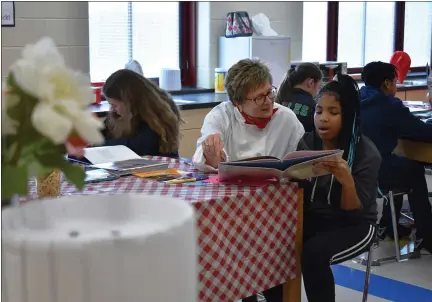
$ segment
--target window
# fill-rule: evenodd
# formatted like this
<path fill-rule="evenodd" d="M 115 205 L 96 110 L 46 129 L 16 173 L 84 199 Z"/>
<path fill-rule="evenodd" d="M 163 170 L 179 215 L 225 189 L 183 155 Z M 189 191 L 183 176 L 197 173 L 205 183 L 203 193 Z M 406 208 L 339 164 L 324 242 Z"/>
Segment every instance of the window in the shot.
<path fill-rule="evenodd" d="M 125 2 L 89 2 L 89 37 L 90 59 L 90 76 L 92 82 L 104 82 L 108 76 L 118 69 L 124 68 L 125 64 L 130 60 L 128 50 L 129 46 L 128 23 L 128 4 Z"/>
<path fill-rule="evenodd" d="M 90 73 L 92 82 L 103 82 L 115 71 L 124 67 L 126 63 L 132 59 L 136 60 L 141 64 L 144 74 L 147 78 L 158 78 L 162 68 L 180 68 L 182 72 L 182 80 L 188 79 L 190 83 L 182 83 L 190 86 L 194 85 L 191 77 L 186 73 L 197 73 L 192 71 L 195 67 L 195 59 L 190 57 L 196 55 L 191 43 L 195 43 L 195 40 L 190 38 L 195 34 L 194 24 L 195 20 L 190 13 L 195 13 L 195 3 L 191 2 L 89 2 L 89 35 L 90 57 Z"/>
<path fill-rule="evenodd" d="M 302 49 L 302 60 L 312 62 L 326 62 L 326 57 L 327 29 L 325 25 L 327 22 L 327 2 L 303 2 L 303 34 L 302 38 L 303 42 Z M 320 20 L 321 23 L 314 22 L 314 20 Z"/>
<path fill-rule="evenodd" d="M 148 77 L 159 77 L 161 68 L 179 68 L 179 6 L 178 2 L 132 2 L 131 6 L 132 16 L 131 29 L 132 27 L 132 57 L 142 64 L 144 73 Z"/>
<path fill-rule="evenodd" d="M 326 2 L 327 9 L 323 8 L 324 3 L 310 2 L 303 2 L 303 61 L 323 61 L 324 48 L 326 53 L 325 57 L 326 61 L 333 61 L 348 62 L 348 73 L 359 73 L 364 65 L 372 61 L 379 60 L 389 62 L 391 56 L 395 50 L 404 50 L 412 57 L 411 72 L 424 72 L 426 62 L 432 63 L 432 2 L 406 2 L 402 1 L 394 2 L 330 2 Z M 326 26 L 320 26 L 323 19 Z"/>
<path fill-rule="evenodd" d="M 393 54 L 394 38 L 395 2 L 339 2 L 338 52 L 338 61 L 346 62 L 349 68 L 361 67 L 369 62 L 379 60 L 388 62 Z"/>
<path fill-rule="evenodd" d="M 425 66 L 428 61 L 430 65 L 432 43 L 431 39 L 432 27 L 432 2 L 405 2 L 404 43 L 404 50 L 411 56 L 411 66 L 416 67 L 421 66 Z"/>

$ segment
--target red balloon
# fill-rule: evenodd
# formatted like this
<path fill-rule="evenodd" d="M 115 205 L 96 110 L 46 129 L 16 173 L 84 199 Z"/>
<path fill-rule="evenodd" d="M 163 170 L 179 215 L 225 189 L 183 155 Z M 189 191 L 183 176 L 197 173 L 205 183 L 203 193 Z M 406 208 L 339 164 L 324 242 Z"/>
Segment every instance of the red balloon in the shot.
<path fill-rule="evenodd" d="M 397 69 L 397 79 L 399 83 L 403 83 L 411 65 L 411 59 L 409 55 L 406 52 L 402 51 L 395 51 L 390 60 L 390 63 L 394 65 Z"/>

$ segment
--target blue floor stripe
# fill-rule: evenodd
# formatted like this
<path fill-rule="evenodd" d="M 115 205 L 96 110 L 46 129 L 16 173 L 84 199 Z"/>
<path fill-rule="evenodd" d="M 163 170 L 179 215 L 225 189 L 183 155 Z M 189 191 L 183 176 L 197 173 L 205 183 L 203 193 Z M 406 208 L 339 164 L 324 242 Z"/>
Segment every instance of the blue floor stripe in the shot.
<path fill-rule="evenodd" d="M 396 302 L 428 302 L 432 301 L 432 290 L 427 289 L 410 284 L 384 277 L 371 274 L 369 288 L 369 294 L 384 299 Z M 340 286 L 363 292 L 364 281 L 365 275 L 364 271 L 347 267 L 342 265 L 334 265 L 332 268 L 335 279 L 335 283 Z"/>

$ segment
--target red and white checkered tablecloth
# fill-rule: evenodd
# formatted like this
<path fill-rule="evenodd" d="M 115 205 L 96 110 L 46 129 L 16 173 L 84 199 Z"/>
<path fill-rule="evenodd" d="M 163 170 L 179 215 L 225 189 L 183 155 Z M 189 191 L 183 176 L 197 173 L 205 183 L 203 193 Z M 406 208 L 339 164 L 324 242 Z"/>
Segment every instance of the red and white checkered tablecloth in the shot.
<path fill-rule="evenodd" d="M 62 195 L 78 194 L 116 194 L 141 193 L 172 196 L 185 200 L 195 207 L 198 227 L 199 261 L 199 292 L 200 301 L 234 301 L 251 295 L 287 281 L 296 277 L 295 242 L 297 227 L 297 185 L 293 183 L 281 184 L 264 187 L 253 187 L 229 185 L 199 185 L 187 184 L 169 185 L 132 176 L 128 176 L 112 181 L 97 183 L 86 186 L 82 193 L 72 185 L 64 181 L 62 188 Z M 170 167 L 174 167 L 184 171 L 195 171 L 191 165 L 174 159 L 159 157 L 146 157 L 170 163 Z M 35 184 L 31 181 L 29 199 L 37 199 Z"/>

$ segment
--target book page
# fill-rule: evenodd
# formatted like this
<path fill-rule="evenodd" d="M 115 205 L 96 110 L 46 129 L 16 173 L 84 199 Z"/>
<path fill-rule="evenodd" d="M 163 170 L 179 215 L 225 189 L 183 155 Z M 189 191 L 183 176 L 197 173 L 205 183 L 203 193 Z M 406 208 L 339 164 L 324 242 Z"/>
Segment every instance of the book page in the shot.
<path fill-rule="evenodd" d="M 342 150 L 305 150 L 301 151 L 296 151 L 286 155 L 282 160 L 289 160 L 295 158 L 299 158 L 313 156 L 322 155 L 324 156 L 328 154 L 333 154 L 338 153 Z"/>
<path fill-rule="evenodd" d="M 123 161 L 133 159 L 141 159 L 141 157 L 127 147 L 122 145 L 116 146 L 109 146 L 86 148 L 84 150 L 85 154 L 85 158 L 93 164 L 95 165 L 99 164 L 115 162 Z"/>
<path fill-rule="evenodd" d="M 252 162 L 258 162 L 263 161 L 261 162 L 276 161 L 280 161 L 280 159 L 275 157 L 269 156 L 259 156 L 261 157 L 256 157 L 241 159 L 242 160 L 231 161 L 231 163 L 235 163 Z"/>
<path fill-rule="evenodd" d="M 282 171 L 277 169 L 258 167 L 235 166 L 219 164 L 218 171 L 219 181 L 224 182 L 229 182 L 242 180 L 244 181 L 254 179 L 266 180 L 269 179 L 278 179 L 282 178 Z"/>
<path fill-rule="evenodd" d="M 339 150 L 338 152 L 334 153 L 307 161 L 294 165 L 287 169 L 284 173 L 284 177 L 287 177 L 293 179 L 301 180 L 319 176 L 330 174 L 327 170 L 322 169 L 318 169 L 315 164 L 325 160 L 335 160 L 343 156 L 343 150 Z"/>

